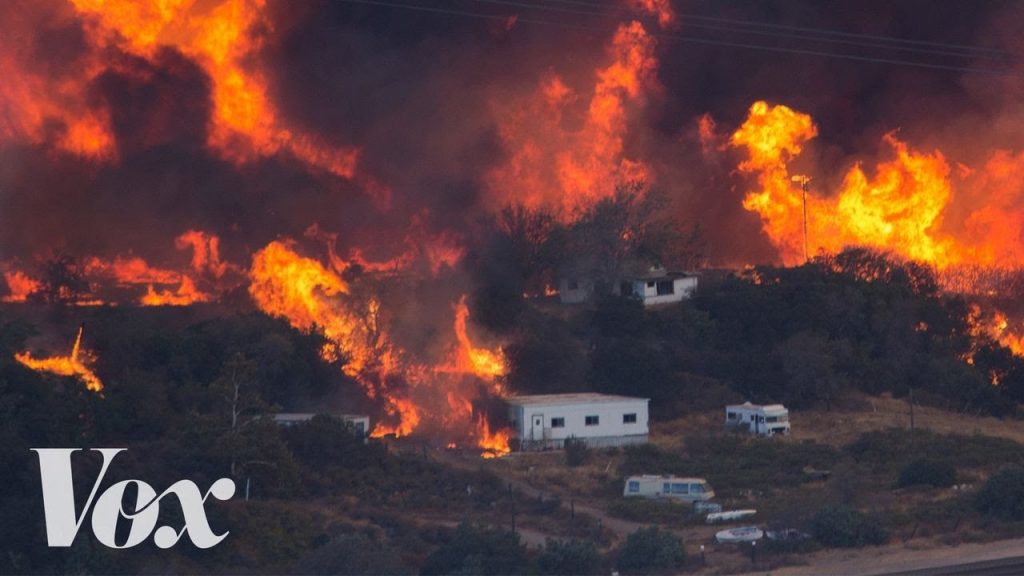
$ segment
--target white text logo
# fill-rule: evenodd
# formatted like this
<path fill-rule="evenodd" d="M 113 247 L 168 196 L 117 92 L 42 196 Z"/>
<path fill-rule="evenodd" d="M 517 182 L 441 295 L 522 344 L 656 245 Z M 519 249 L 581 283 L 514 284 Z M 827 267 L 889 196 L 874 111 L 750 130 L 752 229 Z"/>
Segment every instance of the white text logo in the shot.
<path fill-rule="evenodd" d="M 164 497 L 173 494 L 179 502 L 185 524 L 179 529 L 169 526 L 162 526 L 155 530 L 154 543 L 163 550 L 174 546 L 186 531 L 195 546 L 205 549 L 219 544 L 229 533 L 216 534 L 209 524 L 204 506 L 208 496 L 223 501 L 230 499 L 235 493 L 235 483 L 229 478 L 218 479 L 204 495 L 193 481 L 185 480 L 177 481 L 159 495 L 149 484 L 140 480 L 128 479 L 113 484 L 97 497 L 97 491 L 114 457 L 126 448 L 101 448 L 92 450 L 103 455 L 102 467 L 80 514 L 76 515 L 71 460 L 71 455 L 82 449 L 32 449 L 39 457 L 48 545 L 52 547 L 70 547 L 91 507 L 92 511 L 92 529 L 97 541 L 110 548 L 130 548 L 143 542 L 152 534 L 159 519 L 159 506 Z M 121 517 L 131 522 L 127 540 L 119 545 L 114 541 L 118 523 Z M 133 484 L 137 490 L 135 506 L 126 510 L 122 501 L 128 487 Z"/>

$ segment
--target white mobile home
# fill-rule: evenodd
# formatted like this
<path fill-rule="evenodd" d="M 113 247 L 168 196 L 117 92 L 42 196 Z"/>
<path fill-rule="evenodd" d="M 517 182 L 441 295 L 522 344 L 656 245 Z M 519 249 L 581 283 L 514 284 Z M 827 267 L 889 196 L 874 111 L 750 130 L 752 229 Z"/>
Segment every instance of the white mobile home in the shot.
<path fill-rule="evenodd" d="M 614 446 L 630 444 L 645 443 L 648 437 L 648 399 L 590 393 L 516 396 L 506 399 L 509 409 L 509 422 L 515 433 L 513 444 L 521 450 L 539 450 L 563 447 L 566 439 L 575 438 L 583 441 L 590 446 Z"/>
<path fill-rule="evenodd" d="M 370 421 L 369 416 L 361 415 L 339 414 L 323 414 L 330 417 L 337 418 L 350 425 L 357 436 L 366 436 L 370 430 Z M 311 421 L 318 413 L 279 413 L 274 415 L 274 420 L 278 425 L 288 427 Z"/>
<path fill-rule="evenodd" d="M 757 405 L 747 402 L 740 405 L 730 405 L 726 407 L 726 418 L 725 423 L 727 427 L 745 430 L 752 434 L 767 436 L 772 436 L 780 434 L 788 435 L 790 431 L 789 412 L 782 404 L 763 405 Z"/>
<path fill-rule="evenodd" d="M 643 475 L 626 478 L 623 495 L 629 497 L 666 498 L 686 502 L 694 502 L 712 500 L 715 495 L 714 491 L 703 478 L 678 477 L 667 475 Z"/>

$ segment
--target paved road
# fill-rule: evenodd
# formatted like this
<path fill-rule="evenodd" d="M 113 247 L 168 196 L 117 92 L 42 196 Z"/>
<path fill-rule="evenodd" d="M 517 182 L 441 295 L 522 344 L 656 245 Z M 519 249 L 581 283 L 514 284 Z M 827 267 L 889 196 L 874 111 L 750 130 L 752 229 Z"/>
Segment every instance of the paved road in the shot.
<path fill-rule="evenodd" d="M 1024 556 L 1014 557 L 944 566 L 908 571 L 887 573 L 881 576 L 1016 576 L 1024 574 Z"/>

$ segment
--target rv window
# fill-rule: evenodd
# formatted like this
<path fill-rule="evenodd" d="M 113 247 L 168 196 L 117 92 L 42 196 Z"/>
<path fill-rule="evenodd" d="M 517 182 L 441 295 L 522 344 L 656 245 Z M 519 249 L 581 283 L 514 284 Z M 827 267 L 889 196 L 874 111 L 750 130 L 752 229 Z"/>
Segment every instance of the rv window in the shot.
<path fill-rule="evenodd" d="M 623 423 L 626 424 L 637 423 L 637 414 L 635 413 L 623 414 Z"/>
<path fill-rule="evenodd" d="M 684 495 L 689 493 L 689 485 L 684 483 L 674 483 L 671 488 L 673 494 L 684 494 Z"/>
<path fill-rule="evenodd" d="M 691 493 L 697 494 L 701 494 L 705 493 L 705 488 L 703 484 L 699 484 L 695 483 L 690 485 L 690 489 Z"/>
<path fill-rule="evenodd" d="M 727 415 L 727 419 L 732 420 L 738 419 L 737 418 L 737 414 L 732 412 L 728 412 Z"/>
<path fill-rule="evenodd" d="M 769 416 L 765 418 L 765 421 L 769 423 L 774 423 L 778 421 L 778 417 L 774 416 Z"/>
<path fill-rule="evenodd" d="M 640 492 L 639 491 L 639 482 L 637 481 L 629 481 L 628 484 L 628 491 L 632 493 Z"/>
<path fill-rule="evenodd" d="M 674 294 L 674 282 L 670 280 L 665 281 L 661 281 L 657 282 L 657 295 L 669 295 Z"/>
<path fill-rule="evenodd" d="M 595 426 L 599 424 L 599 417 L 595 415 L 590 416 L 585 416 L 585 426 Z"/>
<path fill-rule="evenodd" d="M 648 281 L 646 286 L 652 288 L 656 286 L 656 282 L 654 281 Z"/>
<path fill-rule="evenodd" d="M 669 483 L 664 483 L 662 493 L 667 494 L 671 492 L 671 484 Z"/>
<path fill-rule="evenodd" d="M 564 417 L 560 417 L 556 418 L 551 418 L 551 428 L 563 428 L 565 425 L 565 421 Z"/>

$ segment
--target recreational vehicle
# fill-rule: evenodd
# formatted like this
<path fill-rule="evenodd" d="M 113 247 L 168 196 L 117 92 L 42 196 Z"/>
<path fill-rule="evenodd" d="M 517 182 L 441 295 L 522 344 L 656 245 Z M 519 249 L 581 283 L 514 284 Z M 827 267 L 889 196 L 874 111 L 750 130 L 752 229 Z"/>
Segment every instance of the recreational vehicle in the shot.
<path fill-rule="evenodd" d="M 747 402 L 740 405 L 730 405 L 726 407 L 726 418 L 725 423 L 727 427 L 744 430 L 750 433 L 765 436 L 788 435 L 790 431 L 789 412 L 782 404 L 763 405 L 757 405 Z"/>
<path fill-rule="evenodd" d="M 702 478 L 679 477 L 667 475 L 642 475 L 627 478 L 624 488 L 624 496 L 631 497 L 664 498 L 690 503 L 711 500 L 716 495 L 710 485 Z"/>

